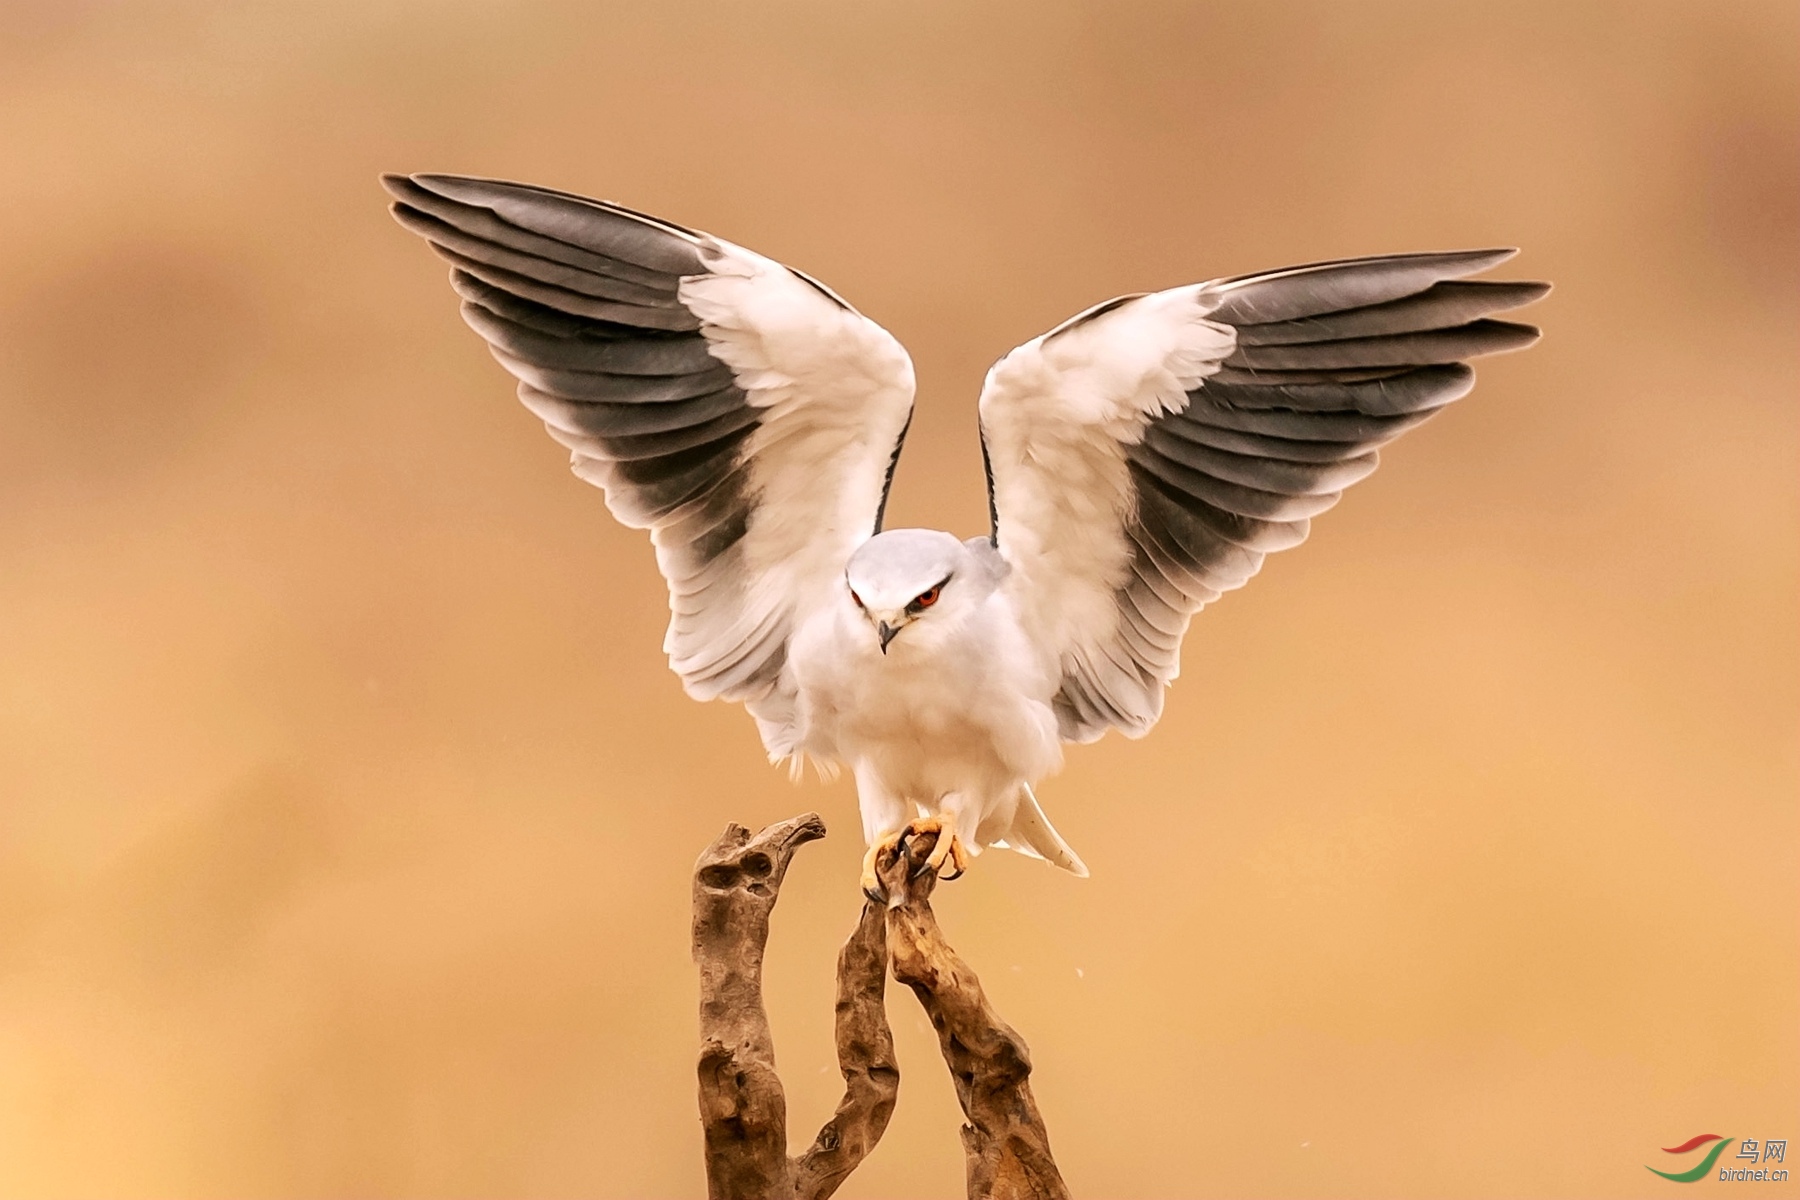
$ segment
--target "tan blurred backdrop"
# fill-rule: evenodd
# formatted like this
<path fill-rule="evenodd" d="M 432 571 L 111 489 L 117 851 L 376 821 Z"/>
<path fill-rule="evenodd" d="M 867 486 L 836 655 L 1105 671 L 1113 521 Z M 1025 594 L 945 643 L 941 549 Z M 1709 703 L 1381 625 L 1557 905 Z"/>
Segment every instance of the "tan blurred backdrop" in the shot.
<path fill-rule="evenodd" d="M 821 809 L 834 835 L 799 858 L 777 917 L 768 989 L 797 1142 L 836 1101 L 829 1035 L 832 953 L 853 920 L 859 835 L 849 783 L 796 789 L 766 765 L 742 712 L 688 702 L 658 652 L 666 602 L 643 535 L 616 527 L 457 316 L 443 266 L 385 215 L 378 170 L 461 170 L 601 195 L 719 233 L 819 274 L 911 347 L 922 393 L 890 522 L 985 530 L 973 402 L 984 367 L 1007 348 L 1105 296 L 1328 256 L 1497 244 L 1526 247 L 1505 275 L 1556 280 L 1537 349 L 1488 362 L 1472 398 L 1403 441 L 1299 549 L 1196 620 L 1166 717 L 1150 739 L 1078 748 L 1043 800 L 1094 870 L 1086 882 L 998 853 L 940 895 L 946 926 L 1035 1051 L 1038 1094 L 1071 1186 L 1092 1196 L 1632 1196 L 1669 1189 L 1644 1169 L 1692 1134 L 1800 1138 L 1796 396 L 1800 396 L 1800 9 L 1792 4 L 595 5 L 510 3 L 126 4 L 12 1 L 0 55 L 0 1192 L 10 1196 L 679 1196 L 700 1194 L 687 872 L 720 826 Z M 892 993 L 904 1082 L 893 1127 L 845 1196 L 960 1195 L 955 1099 L 911 998 Z"/>

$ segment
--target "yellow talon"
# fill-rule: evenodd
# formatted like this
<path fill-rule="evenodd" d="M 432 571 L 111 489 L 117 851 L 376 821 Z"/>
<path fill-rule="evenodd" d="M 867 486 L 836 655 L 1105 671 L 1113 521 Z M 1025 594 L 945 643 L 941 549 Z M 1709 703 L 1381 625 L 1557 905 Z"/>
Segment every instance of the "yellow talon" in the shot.
<path fill-rule="evenodd" d="M 935 840 L 931 850 L 915 871 L 918 875 L 929 871 L 946 880 L 958 879 L 967 869 L 969 858 L 966 848 L 948 820 L 936 815 L 918 818 L 902 829 L 879 837 L 869 847 L 864 856 L 861 875 L 861 891 L 871 900 L 878 903 L 891 899 L 881 881 L 879 869 L 885 856 L 889 863 L 905 851 L 907 842 L 930 834 Z"/>
<path fill-rule="evenodd" d="M 923 864 L 923 869 L 935 872 L 943 879 L 952 880 L 960 877 L 967 870 L 968 858 L 966 850 L 953 827 L 941 817 L 933 816 L 914 821 L 908 833 L 915 836 L 928 831 L 937 834 L 936 843 Z M 948 873 L 944 872 L 947 864 L 953 869 Z"/>

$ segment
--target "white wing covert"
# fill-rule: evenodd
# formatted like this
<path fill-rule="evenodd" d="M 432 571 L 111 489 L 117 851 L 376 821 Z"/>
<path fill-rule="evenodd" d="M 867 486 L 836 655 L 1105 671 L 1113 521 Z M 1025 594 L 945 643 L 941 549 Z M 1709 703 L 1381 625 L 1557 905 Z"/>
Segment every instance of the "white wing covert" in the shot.
<path fill-rule="evenodd" d="M 748 702 L 772 755 L 791 753 L 793 695 L 783 677 L 788 637 L 809 604 L 819 603 L 854 548 L 877 530 L 912 407 L 913 371 L 908 355 L 890 335 L 815 280 L 731 243 L 611 204 L 525 185 L 460 176 L 384 176 L 396 218 L 450 262 L 464 317 L 519 382 L 519 398 L 571 452 L 574 473 L 605 490 L 607 505 L 624 525 L 648 529 L 669 588 L 672 617 L 664 647 L 690 695 Z"/>
<path fill-rule="evenodd" d="M 1254 576 L 1267 553 L 1303 542 L 1312 517 L 1335 505 L 1343 489 L 1375 470 L 1378 448 L 1470 391 L 1474 373 L 1461 359 L 1530 345 L 1538 330 L 1485 316 L 1532 302 L 1549 291 L 1547 283 L 1462 281 L 1513 256 L 1510 249 L 1375 257 L 1313 264 L 1108 301 L 1011 352 L 991 369 L 979 404 L 995 544 L 1014 569 L 1006 584 L 1061 682 L 1054 703 L 1064 739 L 1091 742 L 1111 727 L 1141 737 L 1161 715 L 1164 688 L 1178 675 L 1180 643 L 1193 612 Z"/>

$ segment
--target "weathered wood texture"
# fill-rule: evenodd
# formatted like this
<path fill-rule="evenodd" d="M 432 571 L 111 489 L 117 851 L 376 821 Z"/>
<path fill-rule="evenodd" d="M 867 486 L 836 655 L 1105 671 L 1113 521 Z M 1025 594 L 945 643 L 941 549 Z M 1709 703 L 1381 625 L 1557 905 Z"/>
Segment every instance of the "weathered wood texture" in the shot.
<path fill-rule="evenodd" d="M 878 1142 L 894 1109 L 899 1079 L 885 1008 L 885 981 L 891 957 L 895 977 L 915 992 L 936 1030 L 968 1124 L 962 1129 L 969 1197 L 990 1200 L 1067 1197 L 1027 1081 L 1031 1067 L 1026 1044 L 989 1006 L 976 976 L 947 944 L 929 904 L 936 876 L 918 871 L 933 842 L 929 834 L 885 854 L 877 869 L 893 901 L 888 905 L 867 904 L 839 956 L 835 1029 L 845 1096 L 810 1148 L 796 1159 L 786 1155 L 785 1101 L 762 997 L 761 973 L 771 914 L 794 850 L 826 832 L 817 814 L 809 814 L 751 833 L 734 824 L 701 856 L 695 871 L 693 947 L 701 978 L 699 1092 L 709 1193 L 713 1200 L 820 1200 L 831 1195 Z"/>
<path fill-rule="evenodd" d="M 885 885 L 904 888 L 887 914 L 888 950 L 895 979 L 911 988 L 933 1025 L 967 1122 L 961 1130 L 966 1159 L 967 1195 L 973 1200 L 1066 1200 L 1070 1195 L 1052 1158 L 1046 1130 L 1027 1081 L 1032 1065 L 1026 1043 L 991 1007 L 975 973 L 947 943 L 928 900 L 938 880 L 932 871 L 917 872 L 917 865 L 930 853 L 936 834 L 928 834 L 906 846 L 897 873 L 880 872 Z"/>
<path fill-rule="evenodd" d="M 885 1009 L 887 958 L 883 911 L 866 903 L 857 927 L 839 953 L 835 1026 L 838 1060 L 847 1088 L 837 1110 L 805 1153 L 793 1160 L 786 1153 L 785 1096 L 775 1066 L 773 1043 L 762 998 L 761 975 L 771 913 L 792 854 L 800 845 L 825 835 L 824 824 L 816 814 L 807 814 L 751 834 L 734 824 L 701 856 L 695 871 L 693 947 L 701 978 L 699 1088 L 709 1194 L 714 1200 L 825 1200 L 877 1143 L 892 1113 L 899 1081 Z"/>

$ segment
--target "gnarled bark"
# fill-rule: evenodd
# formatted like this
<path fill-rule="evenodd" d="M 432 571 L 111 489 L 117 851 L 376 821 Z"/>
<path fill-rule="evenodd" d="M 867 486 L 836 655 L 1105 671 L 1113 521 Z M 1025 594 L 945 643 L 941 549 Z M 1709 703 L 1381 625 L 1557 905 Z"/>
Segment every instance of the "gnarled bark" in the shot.
<path fill-rule="evenodd" d="M 770 917 L 793 852 L 826 832 L 817 814 L 806 814 L 756 833 L 732 824 L 700 858 L 695 871 L 693 947 L 701 978 L 699 1090 L 709 1194 L 714 1200 L 822 1200 L 832 1194 L 879 1141 L 895 1105 L 899 1080 L 885 1008 L 885 980 L 891 958 L 894 977 L 912 988 L 932 1022 L 968 1123 L 962 1130 L 970 1200 L 1062 1200 L 1069 1195 L 1050 1154 L 1047 1136 L 1027 1082 L 1031 1067 L 1026 1043 L 992 1010 L 974 973 L 946 943 L 928 901 L 937 877 L 918 873 L 936 835 L 927 835 L 885 854 L 877 869 L 893 903 L 867 904 L 838 958 L 835 1030 L 845 1096 L 810 1148 L 796 1159 L 786 1155 L 785 1100 L 760 989 Z"/>
<path fill-rule="evenodd" d="M 917 871 L 937 837 L 929 833 L 907 847 L 894 870 L 881 872 L 883 881 L 900 900 L 887 913 L 888 950 L 895 979 L 911 988 L 932 1023 L 968 1124 L 961 1130 L 966 1159 L 967 1195 L 973 1200 L 1067 1200 L 1069 1194 L 1051 1155 L 1047 1132 L 1029 1087 L 1030 1055 L 1024 1040 L 992 1009 L 975 973 L 947 943 L 928 901 L 938 879 L 934 873 Z"/>
<path fill-rule="evenodd" d="M 786 1151 L 785 1097 L 775 1065 L 773 1043 L 762 998 L 761 975 L 770 917 L 791 857 L 800 844 L 825 836 L 823 821 L 813 813 L 768 827 L 752 837 L 744 827 L 731 824 L 696 864 L 694 887 L 693 952 L 701 974 L 699 1089 L 709 1195 L 714 1200 L 825 1200 L 877 1144 L 893 1109 L 899 1081 L 884 1004 L 887 963 L 884 921 L 879 907 L 868 905 L 839 955 L 836 1012 L 837 1054 L 847 1088 L 836 1112 L 804 1155 L 791 1160 Z"/>

